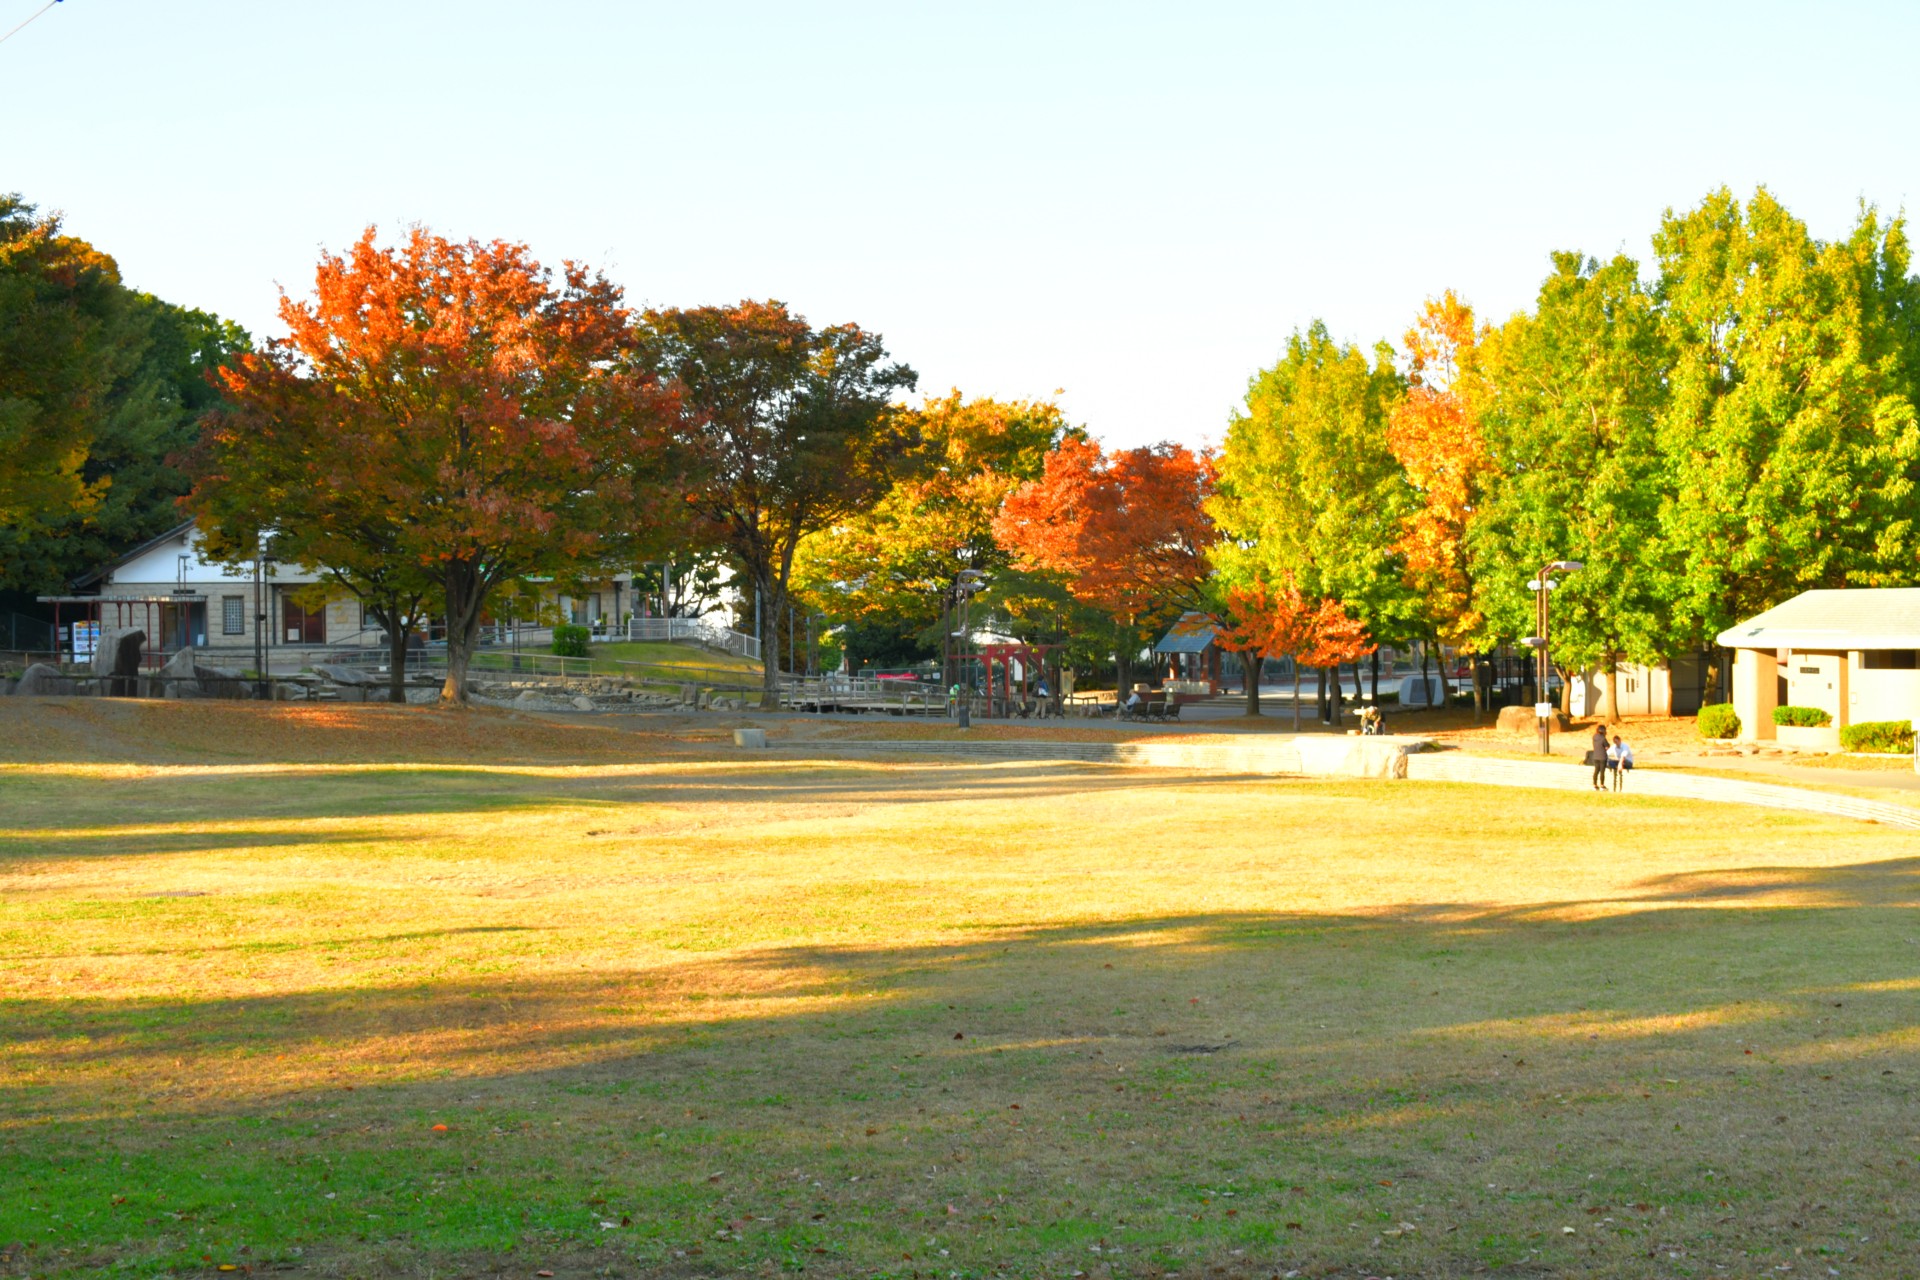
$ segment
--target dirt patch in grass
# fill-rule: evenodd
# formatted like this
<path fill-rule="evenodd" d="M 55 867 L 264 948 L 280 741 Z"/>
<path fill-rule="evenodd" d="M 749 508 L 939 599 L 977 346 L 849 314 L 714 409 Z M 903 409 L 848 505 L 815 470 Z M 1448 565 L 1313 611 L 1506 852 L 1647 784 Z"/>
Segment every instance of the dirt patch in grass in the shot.
<path fill-rule="evenodd" d="M 535 717 L 477 707 L 464 710 L 378 704 L 267 704 L 213 700 L 160 701 L 85 697 L 17 699 L 0 702 L 0 762 L 22 763 L 351 762 L 467 763 L 493 761 L 552 762 L 631 757 L 638 745 L 663 752 L 700 744 L 700 739 L 666 723 L 636 734 L 582 715 L 570 718 Z M 714 731 L 712 742 L 728 736 Z"/>

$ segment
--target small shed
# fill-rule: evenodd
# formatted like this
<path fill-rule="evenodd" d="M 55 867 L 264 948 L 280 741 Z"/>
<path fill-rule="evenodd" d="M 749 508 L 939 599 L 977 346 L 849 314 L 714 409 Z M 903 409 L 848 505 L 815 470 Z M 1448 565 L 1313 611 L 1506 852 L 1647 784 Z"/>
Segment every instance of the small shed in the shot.
<path fill-rule="evenodd" d="M 1221 650 L 1218 643 L 1218 626 L 1211 616 L 1196 610 L 1181 615 L 1153 649 L 1157 662 L 1163 665 L 1162 687 L 1169 692 L 1210 696 L 1218 692 L 1220 687 Z"/>
<path fill-rule="evenodd" d="M 1771 713 L 1780 705 L 1819 707 L 1831 716 L 1830 735 L 1837 743 L 1838 730 L 1856 722 L 1914 719 L 1920 712 L 1920 588 L 1813 589 L 1733 626 L 1716 638 L 1736 653 L 1730 692 L 1743 739 L 1762 740 L 1778 737 Z"/>

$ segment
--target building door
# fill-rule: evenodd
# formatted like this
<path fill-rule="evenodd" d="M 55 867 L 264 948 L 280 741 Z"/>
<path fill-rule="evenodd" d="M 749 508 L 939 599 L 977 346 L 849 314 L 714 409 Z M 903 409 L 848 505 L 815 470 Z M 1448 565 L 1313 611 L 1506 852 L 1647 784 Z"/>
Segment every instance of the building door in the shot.
<path fill-rule="evenodd" d="M 298 603 L 290 593 L 282 593 L 282 638 L 284 643 L 296 645 L 323 645 L 325 641 L 325 618 L 324 607 L 310 611 Z"/>
<path fill-rule="evenodd" d="M 206 645 L 206 605 L 202 602 L 182 602 L 163 605 L 162 626 L 165 650 L 171 653 L 188 646 L 202 646 Z"/>

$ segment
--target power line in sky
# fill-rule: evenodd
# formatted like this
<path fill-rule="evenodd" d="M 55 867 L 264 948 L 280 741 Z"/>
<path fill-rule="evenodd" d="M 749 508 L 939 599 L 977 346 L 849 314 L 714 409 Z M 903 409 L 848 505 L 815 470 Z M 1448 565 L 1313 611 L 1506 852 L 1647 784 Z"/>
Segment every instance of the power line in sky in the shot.
<path fill-rule="evenodd" d="M 47 4 L 0 37 L 0 43 L 4 42 L 63 0 L 48 0 Z"/>

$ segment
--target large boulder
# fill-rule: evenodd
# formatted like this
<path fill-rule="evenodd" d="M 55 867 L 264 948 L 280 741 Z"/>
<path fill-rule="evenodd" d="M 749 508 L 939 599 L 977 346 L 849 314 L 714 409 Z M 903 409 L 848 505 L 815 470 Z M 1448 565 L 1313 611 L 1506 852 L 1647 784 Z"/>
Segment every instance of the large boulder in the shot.
<path fill-rule="evenodd" d="M 27 667 L 20 677 L 14 689 L 15 696 L 48 696 L 73 694 L 75 682 L 61 674 L 57 667 L 44 663 L 36 663 Z"/>
<path fill-rule="evenodd" d="M 139 691 L 137 683 L 147 638 L 145 630 L 135 629 L 103 629 L 92 657 L 92 674 L 107 681 L 107 686 L 101 691 L 114 696 L 136 696 Z"/>
<path fill-rule="evenodd" d="M 172 699 L 203 698 L 245 699 L 251 697 L 251 685 L 230 671 L 203 665 L 198 660 L 201 650 L 189 645 L 173 654 L 159 671 L 145 682 L 155 696 Z"/>
<path fill-rule="evenodd" d="M 154 694 L 162 698 L 177 698 L 200 696 L 196 666 L 197 649 L 193 646 L 185 646 L 174 653 L 150 679 Z"/>
<path fill-rule="evenodd" d="M 1501 708 L 1497 715 L 1496 726 L 1498 730 L 1510 732 L 1537 732 L 1539 721 L 1531 705 L 1516 705 Z M 1553 730 L 1557 732 L 1571 729 L 1571 720 L 1562 712 L 1555 708 L 1550 717 Z"/>

